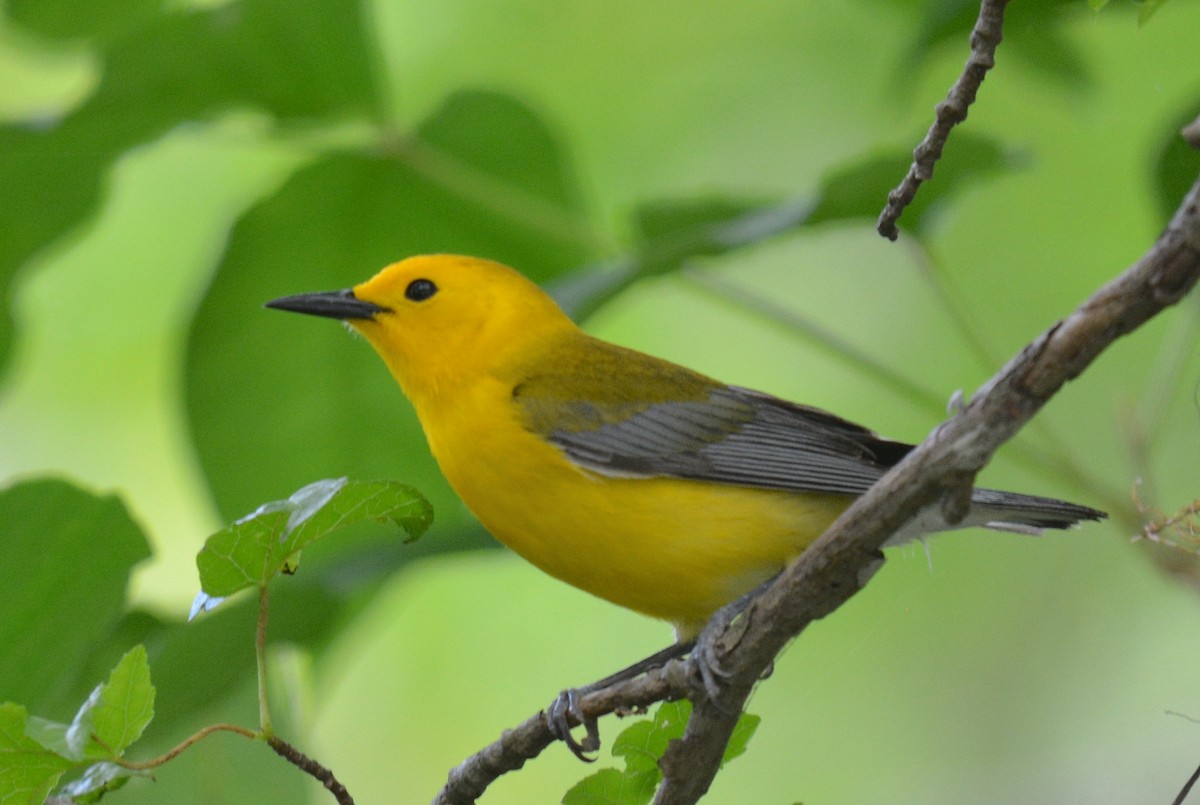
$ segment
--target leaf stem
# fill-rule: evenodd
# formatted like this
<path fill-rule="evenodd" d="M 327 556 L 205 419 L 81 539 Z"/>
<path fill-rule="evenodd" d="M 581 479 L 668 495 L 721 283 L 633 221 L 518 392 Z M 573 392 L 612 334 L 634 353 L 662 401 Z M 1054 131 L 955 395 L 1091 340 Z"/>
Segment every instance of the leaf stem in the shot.
<path fill-rule="evenodd" d="M 259 734 L 248 728 L 233 724 L 225 723 L 219 723 L 204 727 L 161 756 L 145 761 L 132 761 L 124 758 L 114 757 L 109 759 L 124 768 L 137 771 L 152 769 L 162 765 L 176 757 L 186 749 L 214 732 L 221 731 L 229 731 L 250 739 L 260 738 Z"/>
<path fill-rule="evenodd" d="M 269 709 L 267 693 L 266 640 L 266 629 L 268 621 L 268 586 L 264 583 L 259 586 L 259 610 L 255 642 L 260 720 L 260 734 L 269 740 L 274 734 Z"/>

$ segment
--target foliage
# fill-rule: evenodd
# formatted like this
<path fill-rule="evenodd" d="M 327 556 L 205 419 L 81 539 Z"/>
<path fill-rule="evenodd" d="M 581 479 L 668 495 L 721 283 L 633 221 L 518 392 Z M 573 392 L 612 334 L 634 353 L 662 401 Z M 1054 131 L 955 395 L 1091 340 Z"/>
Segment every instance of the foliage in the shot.
<path fill-rule="evenodd" d="M 670 741 L 683 736 L 691 711 L 691 703 L 686 700 L 665 702 L 657 707 L 651 720 L 638 721 L 622 731 L 612 744 L 612 756 L 625 759 L 625 770 L 604 769 L 584 778 L 563 796 L 563 805 L 645 805 L 650 802 L 662 777 L 658 764 Z M 725 750 L 722 765 L 744 753 L 761 720 L 759 716 L 743 713 Z"/>
<path fill-rule="evenodd" d="M 37 801 L 32 792 L 44 799 L 65 772 L 75 772 L 79 776 L 61 789 L 63 796 L 86 802 L 123 785 L 130 773 L 123 765 L 125 751 L 138 739 L 153 717 L 155 691 L 151 683 L 145 647 L 139 645 L 130 650 L 112 671 L 107 682 L 96 687 L 80 707 L 70 723 L 59 723 L 36 717 L 27 718 L 23 707 L 9 702 L 2 705 L 9 743 L 4 756 L 0 757 L 0 798 L 29 796 L 29 802 Z M 14 784 L 4 779 L 22 782 Z"/>
<path fill-rule="evenodd" d="M 513 264 L 554 290 L 566 308 L 631 342 L 657 338 L 687 361 L 861 418 L 902 437 L 917 437 L 938 418 L 952 389 L 968 385 L 1139 251 L 1200 168 L 1200 158 L 1175 136 L 1198 99 L 1190 64 L 1154 68 L 1186 3 L 1013 2 L 996 72 L 907 217 L 902 250 L 877 251 L 861 245 L 963 52 L 977 3 L 960 0 L 869 0 L 828 6 L 766 2 L 716 4 L 700 15 L 685 3 L 569 7 L 525 0 L 498 14 L 489 4 L 462 0 L 437 13 L 406 4 L 329 1 L 9 0 L 0 45 L 84 63 L 75 96 L 7 111 L 0 128 L 0 402 L 5 476 L 63 467 L 129 502 L 55 479 L 14 482 L 0 494 L 0 567 L 10 570 L 0 588 L 0 689 L 3 750 L 30 753 L 12 784 L 35 800 L 82 760 L 47 750 L 27 733 L 33 712 L 70 726 L 95 688 L 142 645 L 155 673 L 155 718 L 138 747 L 163 753 L 204 723 L 244 720 L 257 697 L 255 654 L 247 648 L 259 602 L 240 594 L 188 625 L 181 608 L 128 597 L 132 568 L 151 554 L 139 520 L 150 525 L 156 549 L 193 553 L 208 524 L 130 481 L 122 451 L 147 456 L 140 476 L 185 476 L 203 514 L 223 522 L 320 477 L 400 478 L 388 494 L 419 488 L 439 513 L 429 538 L 403 546 L 362 498 L 358 525 L 305 551 L 303 572 L 272 589 L 271 639 L 313 661 L 298 688 L 369 690 L 370 713 L 344 716 L 360 732 L 398 695 L 431 702 L 464 671 L 512 654 L 518 629 L 481 648 L 509 607 L 470 588 L 371 618 L 401 568 L 419 580 L 441 565 L 413 561 L 491 546 L 440 478 L 415 420 L 371 352 L 339 331 L 259 310 L 262 301 L 288 293 L 344 287 L 404 254 L 443 250 L 484 254 Z M 943 801 L 962 801 L 970 769 L 1029 768 L 1020 785 L 1049 784 L 1062 766 L 1036 748 L 1060 744 L 1043 715 L 1045 702 L 1091 695 L 1076 733 L 1093 735 L 1094 700 L 1116 700 L 1093 669 L 1139 656 L 1091 635 L 1152 621 L 1123 585 L 1160 589 L 1088 534 L 1038 542 L 940 543 L 934 575 L 889 561 L 918 592 L 885 592 L 811 637 L 785 720 L 817 732 L 782 785 L 857 801 L 876 800 L 825 755 L 867 739 L 841 732 L 857 715 L 903 769 L 964 752 L 954 775 L 911 772 L 944 785 Z M 1186 513 L 1194 492 L 1195 309 L 1127 348 L 1128 374 L 1102 368 L 1001 473 L 1056 486 L 1120 514 L 1134 475 L 1146 475 L 1147 509 Z M 198 213 L 181 201 L 173 223 L 163 225 L 155 199 L 129 199 L 131 170 L 179 141 L 215 149 L 260 148 L 243 162 L 190 183 L 164 172 L 167 198 L 191 201 L 243 180 L 241 168 L 276 158 L 283 167 L 206 208 L 210 229 L 189 258 L 154 262 L 156 243 L 182 240 Z M 319 521 L 288 530 L 284 508 L 229 528 L 203 554 L 217 597 L 266 583 L 324 528 Z M 135 781 L 120 797 L 202 802 L 205 764 L 222 763 L 224 802 L 303 799 L 274 757 L 218 755 L 203 742 L 151 787 Z M 491 680 L 531 711 L 563 654 L 594 650 L 607 663 L 613 640 L 577 630 L 573 598 L 567 625 L 544 615 L 545 642 L 526 649 L 520 679 Z M 441 711 L 416 727 L 388 717 L 388 740 L 430 749 L 436 780 L 406 767 L 418 801 L 471 746 L 453 743 L 467 728 Z M 400 621 L 411 644 L 438 649 L 421 679 L 412 655 L 378 663 L 387 682 L 361 685 L 338 645 L 377 646 L 355 630 Z M 960 685 L 943 697 L 1003 709 L 988 740 L 958 732 L 966 718 L 925 689 L 929 669 Z M 103 238 L 121 204 L 134 208 L 107 261 L 86 250 L 74 275 L 59 269 L 79 245 Z M 40 372 L 53 377 L 22 420 L 11 403 Z M 1078 595 L 1048 606 L 1062 623 L 1039 609 L 1067 567 Z M 151 349 L 164 366 L 148 380 L 118 371 Z M 877 695 L 848 716 L 837 690 L 867 686 Z M 168 439 L 142 420 L 150 397 L 169 412 Z M 64 447 L 25 443 L 27 421 L 60 440 Z M 400 508 L 418 530 L 429 510 L 412 496 Z M 137 329 L 131 312 L 160 311 L 157 330 Z M 891 669 L 902 697 L 876 686 L 879 666 Z M 274 709 L 301 730 L 303 706 Z M 643 330 L 618 329 L 643 305 Z M 1170 754 L 1132 728 L 1129 741 Z M 153 282 L 181 276 L 172 297 Z M 1172 654 L 1153 669 L 1189 667 Z M 73 359 L 43 366 L 49 349 Z M 465 662 L 444 660 L 462 642 Z"/>
<path fill-rule="evenodd" d="M 25 706 L 11 701 L 0 704 L 0 801 L 42 802 L 66 773 L 74 778 L 61 787 L 60 796 L 87 803 L 125 784 L 129 776 L 165 764 L 185 748 L 216 730 L 227 730 L 276 742 L 266 697 L 266 650 L 267 585 L 282 571 L 296 573 L 299 552 L 327 534 L 366 519 L 392 521 L 408 534 L 410 543 L 422 534 L 433 518 L 429 504 L 412 489 L 393 482 L 352 482 L 345 478 L 311 483 L 285 500 L 268 503 L 207 540 L 197 559 L 203 590 L 192 613 L 213 608 L 225 597 L 249 586 L 259 588 L 259 627 L 256 641 L 261 719 L 258 731 L 223 724 L 206 727 L 158 759 L 136 763 L 126 760 L 125 751 L 139 739 L 154 715 L 155 696 L 145 645 L 138 645 L 128 651 L 113 668 L 106 682 L 94 688 L 68 724 L 29 715 Z M 11 523 L 21 527 L 33 512 L 67 518 L 86 527 L 62 529 L 65 534 L 76 530 L 98 545 L 103 541 L 92 526 L 97 522 L 111 527 L 111 513 L 83 492 L 61 482 L 30 482 L 6 491 L 0 498 L 0 510 L 11 514 Z M 33 566 L 38 552 L 0 534 L 0 543 L 17 547 L 9 555 L 14 567 Z M 52 512 L 38 512 L 38 504 L 56 504 Z M 133 565 L 127 562 L 121 569 L 127 573 Z"/>
<path fill-rule="evenodd" d="M 266 586 L 279 572 L 296 573 L 300 551 L 330 532 L 363 521 L 393 522 L 409 535 L 408 543 L 414 541 L 428 528 L 433 516 L 431 506 L 412 488 L 392 481 L 354 482 L 341 478 L 310 483 L 285 500 L 267 503 L 208 539 L 197 557 L 202 593 L 199 603 L 204 610 L 213 609 L 215 597 L 226 597 L 246 588 Z"/>

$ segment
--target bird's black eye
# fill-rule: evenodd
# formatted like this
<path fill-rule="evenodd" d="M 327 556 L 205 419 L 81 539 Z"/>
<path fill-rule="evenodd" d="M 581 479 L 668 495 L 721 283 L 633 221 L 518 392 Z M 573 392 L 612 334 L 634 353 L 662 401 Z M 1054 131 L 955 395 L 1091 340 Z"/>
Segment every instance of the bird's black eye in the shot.
<path fill-rule="evenodd" d="M 431 297 L 439 290 L 433 281 L 426 279 L 417 279 L 410 282 L 406 288 L 405 293 L 406 298 L 412 301 L 417 302 L 423 301 Z"/>

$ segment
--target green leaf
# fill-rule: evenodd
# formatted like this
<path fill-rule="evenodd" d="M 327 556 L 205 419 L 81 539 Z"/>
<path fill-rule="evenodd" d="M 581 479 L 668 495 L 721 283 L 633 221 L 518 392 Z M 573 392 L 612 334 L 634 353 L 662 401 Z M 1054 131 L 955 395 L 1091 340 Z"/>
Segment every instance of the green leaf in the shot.
<path fill-rule="evenodd" d="M 220 511 L 230 518 L 273 496 L 273 490 L 297 487 L 312 478 L 341 474 L 356 477 L 402 477 L 427 494 L 440 514 L 438 528 L 463 533 L 470 520 L 440 474 L 425 445 L 423 434 L 397 386 L 371 349 L 331 322 L 312 320 L 260 308 L 263 302 L 285 294 L 345 287 L 364 280 L 387 264 L 412 254 L 446 251 L 480 254 L 507 262 L 540 282 L 587 258 L 593 248 L 577 185 L 556 139 L 530 110 L 507 96 L 475 92 L 453 95 L 408 139 L 386 152 L 330 153 L 295 174 L 279 191 L 246 214 L 234 228 L 227 251 L 194 320 L 189 339 L 186 376 L 187 414 L 197 454 Z M 426 550 L 444 550 L 464 543 L 440 538 Z M 486 544 L 473 535 L 472 546 Z"/>
<path fill-rule="evenodd" d="M 664 753 L 670 741 L 683 736 L 692 708 L 691 703 L 685 699 L 674 702 L 663 702 L 656 710 L 652 720 L 639 722 L 625 729 L 613 743 L 612 756 L 624 758 L 627 772 L 652 770 L 659 774 L 657 763 Z"/>
<path fill-rule="evenodd" d="M 643 805 L 650 802 L 662 773 L 654 774 L 647 772 L 633 774 L 610 768 L 601 770 L 581 780 L 568 790 L 562 799 L 562 805 Z"/>
<path fill-rule="evenodd" d="M 749 742 L 761 722 L 761 717 L 753 714 L 743 713 L 735 726 L 722 758 L 722 766 L 745 752 Z"/>
<path fill-rule="evenodd" d="M 29 707 L 45 712 L 60 711 L 75 680 L 74 674 L 97 641 L 107 634 L 123 614 L 126 590 L 132 568 L 151 554 L 145 537 L 116 497 L 93 495 L 58 479 L 23 482 L 0 492 L 0 566 L 6 570 L 0 594 L 0 690 Z"/>
<path fill-rule="evenodd" d="M 12 298 L 8 288 L 18 269 L 34 254 L 91 218 L 100 202 L 108 170 L 122 154 L 186 122 L 207 120 L 231 110 L 260 111 L 278 120 L 311 126 L 312 121 L 381 118 L 381 91 L 373 79 L 378 58 L 361 3 L 356 0 L 243 0 L 201 10 L 178 2 L 155 14 L 156 0 L 105 0 L 98 2 L 23 0 L 14 4 L 20 21 L 49 36 L 99 36 L 103 42 L 94 60 L 104 69 L 92 96 L 60 120 L 33 120 L 0 127 L 0 252 L 0 299 Z M 12 319 L 6 306 L 0 309 L 0 368 L 10 356 Z"/>
<path fill-rule="evenodd" d="M 649 243 L 658 240 L 678 238 L 697 231 L 702 231 L 760 211 L 769 205 L 763 202 L 717 196 L 709 196 L 679 201 L 656 200 L 639 205 L 634 214 L 634 223 L 641 241 Z"/>
<path fill-rule="evenodd" d="M 271 502 L 209 538 L 197 557 L 202 589 L 207 597 L 228 596 L 247 587 L 263 585 L 279 573 L 289 559 L 316 540 L 335 530 L 364 521 L 393 522 L 405 529 L 410 541 L 420 536 L 432 521 L 432 509 L 427 501 L 412 488 L 394 481 L 352 481 L 343 478 L 315 482 L 304 487 L 285 500 Z"/>
<path fill-rule="evenodd" d="M 155 690 L 151 682 L 145 646 L 139 645 L 129 651 L 112 671 L 107 682 L 101 688 L 100 702 L 90 711 L 91 732 L 94 738 L 112 754 L 120 755 L 140 737 L 154 715 Z"/>
<path fill-rule="evenodd" d="M 737 199 L 709 197 L 695 200 L 660 201 L 638 207 L 634 222 L 643 239 L 633 255 L 603 264 L 583 267 L 556 280 L 547 288 L 563 308 L 576 318 L 584 318 L 610 299 L 640 279 L 677 270 L 692 258 L 718 255 L 783 234 L 806 223 L 814 206 L 807 200 L 768 204 Z"/>
<path fill-rule="evenodd" d="M 683 735 L 691 710 L 691 703 L 686 700 L 660 703 L 652 719 L 635 722 L 622 731 L 614 741 L 611 751 L 613 756 L 624 758 L 625 770 L 604 769 L 583 779 L 567 792 L 562 801 L 564 805 L 643 805 L 650 802 L 662 776 L 658 763 L 670 741 Z"/>
<path fill-rule="evenodd" d="M 642 241 L 634 255 L 597 266 L 587 266 L 557 280 L 549 289 L 563 308 L 576 317 L 584 317 L 640 279 L 676 270 L 696 257 L 712 257 L 810 225 L 839 220 L 876 219 L 886 203 L 888 193 L 903 179 L 912 160 L 910 151 L 900 150 L 858 158 L 831 172 L 823 179 L 817 201 L 802 199 L 775 204 L 721 197 L 651 202 L 638 207 L 633 221 Z M 938 164 L 935 179 L 924 184 L 902 219 L 905 228 L 922 235 L 935 217 L 929 213 L 943 207 L 946 199 L 990 174 L 1017 167 L 1019 159 L 989 139 L 959 131 Z"/>
<path fill-rule="evenodd" d="M 625 770 L 604 769 L 581 780 L 564 795 L 563 805 L 644 805 L 650 802 L 662 778 L 658 764 L 670 742 L 683 736 L 692 711 L 691 701 L 681 700 L 659 704 L 652 719 L 635 722 L 622 731 L 614 741 L 611 751 L 613 756 L 624 758 Z M 735 726 L 722 758 L 722 765 L 743 753 L 761 720 L 758 716 L 743 713 Z"/>
<path fill-rule="evenodd" d="M 41 805 L 65 771 L 73 765 L 69 760 L 49 750 L 25 734 L 27 712 L 24 707 L 11 703 L 2 703 L 0 707 L 0 803 L 7 805 Z"/>
<path fill-rule="evenodd" d="M 154 715 L 155 690 L 151 682 L 145 646 L 138 645 L 126 653 L 111 672 L 106 682 L 94 688 L 68 725 L 34 717 L 27 719 L 22 728 L 28 740 L 61 760 L 64 770 L 89 761 L 81 775 L 63 788 L 64 795 L 94 802 L 104 792 L 120 787 L 131 772 L 114 762 L 140 737 Z M 0 788 L 0 802 L 7 802 Z"/>
<path fill-rule="evenodd" d="M 64 724 L 36 717 L 30 717 L 25 732 L 45 747 L 73 761 L 111 760 L 120 757 L 131 744 L 138 739 L 153 716 L 155 689 L 151 684 L 145 646 L 139 645 L 126 653 L 110 674 L 107 682 L 96 686 L 78 709 L 71 723 Z"/>

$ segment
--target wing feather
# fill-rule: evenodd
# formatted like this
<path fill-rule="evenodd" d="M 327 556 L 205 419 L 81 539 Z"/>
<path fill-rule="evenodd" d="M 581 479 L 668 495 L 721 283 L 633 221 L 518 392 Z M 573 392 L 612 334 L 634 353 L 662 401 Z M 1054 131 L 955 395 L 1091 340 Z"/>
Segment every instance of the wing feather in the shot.
<path fill-rule="evenodd" d="M 558 447 L 570 461 L 594 473 L 617 477 L 673 477 L 768 489 L 860 495 L 912 449 L 911 445 L 882 438 L 870 430 L 823 410 L 796 404 L 754 390 L 720 384 L 702 374 L 581 335 L 584 345 L 555 356 L 545 356 L 512 388 L 512 397 L 525 427 Z M 1104 518 L 1103 512 L 1062 501 L 1014 493 L 977 489 L 973 497 L 982 519 L 988 526 L 1032 530 L 1065 527 L 1080 520 Z"/>
<path fill-rule="evenodd" d="M 821 410 L 798 405 L 740 387 L 708 385 L 705 400 L 675 400 L 645 404 L 632 411 L 628 399 L 608 404 L 591 400 L 576 406 L 570 401 L 555 399 L 560 415 L 538 397 L 536 384 L 523 384 L 513 391 L 518 404 L 537 411 L 525 421 L 536 421 L 539 434 L 560 448 L 570 460 L 591 471 L 611 476 L 676 477 L 771 489 L 861 494 L 911 447 L 884 439 L 866 429 Z M 580 416 L 580 406 L 586 408 L 587 416 Z"/>

